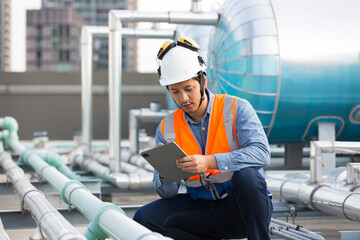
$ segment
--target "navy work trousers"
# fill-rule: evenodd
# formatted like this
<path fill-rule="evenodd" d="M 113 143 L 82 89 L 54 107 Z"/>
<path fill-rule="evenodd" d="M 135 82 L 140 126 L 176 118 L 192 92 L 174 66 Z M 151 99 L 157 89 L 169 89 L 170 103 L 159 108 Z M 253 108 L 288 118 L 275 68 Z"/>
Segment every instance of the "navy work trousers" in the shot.
<path fill-rule="evenodd" d="M 247 237 L 250 240 L 264 240 L 269 239 L 269 226 L 271 218 L 272 208 L 272 203 L 270 198 L 267 193 L 267 188 L 264 179 L 256 169 L 249 167 L 240 170 L 234 173 L 231 182 L 231 191 L 227 197 L 218 201 L 212 200 L 194 200 L 187 194 L 179 194 L 175 197 L 171 199 L 160 199 L 150 203 L 138 209 L 134 216 L 134 220 L 151 230 L 174 239 L 185 239 L 187 240 L 241 238 Z"/>

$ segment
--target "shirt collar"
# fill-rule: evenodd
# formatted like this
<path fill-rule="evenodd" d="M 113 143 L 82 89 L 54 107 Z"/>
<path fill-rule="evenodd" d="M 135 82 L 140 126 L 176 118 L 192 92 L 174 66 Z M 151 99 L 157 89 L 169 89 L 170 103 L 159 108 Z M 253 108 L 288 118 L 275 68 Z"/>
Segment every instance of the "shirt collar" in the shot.
<path fill-rule="evenodd" d="M 205 91 L 207 93 L 208 99 L 208 104 L 206 109 L 206 113 L 202 119 L 204 119 L 208 114 L 210 117 L 211 112 L 211 108 L 214 97 L 214 95 L 211 91 L 206 88 Z M 199 123 L 191 119 L 189 115 L 184 111 L 185 118 L 187 122 L 191 124 L 194 124 Z"/>

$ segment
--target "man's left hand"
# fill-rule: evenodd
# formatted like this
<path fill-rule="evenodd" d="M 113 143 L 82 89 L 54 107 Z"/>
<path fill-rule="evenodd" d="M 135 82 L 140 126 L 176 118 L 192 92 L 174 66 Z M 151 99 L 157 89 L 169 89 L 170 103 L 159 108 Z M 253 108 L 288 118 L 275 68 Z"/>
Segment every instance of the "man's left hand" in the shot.
<path fill-rule="evenodd" d="M 191 156 L 187 156 L 177 159 L 176 163 L 178 167 L 182 169 L 184 171 L 192 173 L 200 173 L 204 172 L 208 169 L 217 169 L 218 167 L 216 159 L 213 155 L 189 155 Z"/>

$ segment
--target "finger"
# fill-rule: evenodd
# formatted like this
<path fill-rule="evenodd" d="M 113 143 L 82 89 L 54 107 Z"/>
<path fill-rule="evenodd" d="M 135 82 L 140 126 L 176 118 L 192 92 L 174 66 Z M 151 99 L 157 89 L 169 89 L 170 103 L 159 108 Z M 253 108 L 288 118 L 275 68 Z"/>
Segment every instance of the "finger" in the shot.
<path fill-rule="evenodd" d="M 162 146 L 160 145 L 165 145 L 163 143 L 159 142 L 157 145 L 157 147 Z"/>
<path fill-rule="evenodd" d="M 193 160 L 194 159 L 190 156 L 184 156 L 184 157 L 177 159 L 178 163 L 192 162 Z"/>

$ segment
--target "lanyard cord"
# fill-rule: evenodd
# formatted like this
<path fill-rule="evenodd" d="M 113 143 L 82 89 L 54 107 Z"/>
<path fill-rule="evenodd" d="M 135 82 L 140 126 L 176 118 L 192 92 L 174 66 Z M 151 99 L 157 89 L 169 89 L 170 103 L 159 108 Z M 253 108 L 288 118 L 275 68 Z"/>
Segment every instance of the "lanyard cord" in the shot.
<path fill-rule="evenodd" d="M 201 173 L 199 179 L 202 186 L 205 191 L 210 191 L 212 195 L 215 200 L 220 200 L 221 198 L 219 196 L 215 186 L 208 178 L 211 174 L 211 173 L 207 176 L 205 176 L 205 173 Z M 203 179 L 206 182 L 204 186 L 203 181 Z"/>

